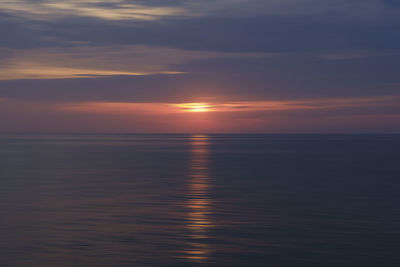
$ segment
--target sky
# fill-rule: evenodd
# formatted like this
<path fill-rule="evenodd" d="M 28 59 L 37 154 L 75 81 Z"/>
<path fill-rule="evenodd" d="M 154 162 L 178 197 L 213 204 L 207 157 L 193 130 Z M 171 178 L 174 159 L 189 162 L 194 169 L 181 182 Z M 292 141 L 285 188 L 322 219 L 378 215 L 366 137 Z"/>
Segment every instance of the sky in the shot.
<path fill-rule="evenodd" d="M 400 0 L 168 0 L 0 0 L 0 133 L 284 133 L 400 133 Z"/>

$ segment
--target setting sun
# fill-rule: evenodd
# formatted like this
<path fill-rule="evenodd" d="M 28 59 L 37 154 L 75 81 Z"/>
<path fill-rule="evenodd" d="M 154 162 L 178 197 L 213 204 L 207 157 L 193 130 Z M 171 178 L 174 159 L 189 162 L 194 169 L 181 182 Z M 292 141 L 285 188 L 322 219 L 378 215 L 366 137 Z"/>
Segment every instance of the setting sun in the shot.
<path fill-rule="evenodd" d="M 181 104 L 178 104 L 174 105 L 186 111 L 191 112 L 208 112 L 213 110 L 214 108 L 215 107 L 211 105 L 206 103 L 185 103 Z"/>

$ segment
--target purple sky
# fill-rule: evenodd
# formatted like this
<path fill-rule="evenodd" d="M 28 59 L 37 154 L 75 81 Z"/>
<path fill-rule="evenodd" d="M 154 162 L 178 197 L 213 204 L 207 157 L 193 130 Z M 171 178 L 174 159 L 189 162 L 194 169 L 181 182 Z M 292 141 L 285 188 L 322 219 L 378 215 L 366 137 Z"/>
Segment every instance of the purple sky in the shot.
<path fill-rule="evenodd" d="M 338 133 L 400 133 L 400 0 L 331 1 L 301 0 L 297 1 L 281 0 L 173 0 L 169 1 L 153 0 L 139 1 L 121 0 L 106 1 L 98 0 L 39 0 L 17 0 L 0 2 L 0 133 L 19 132 L 193 132 Z"/>

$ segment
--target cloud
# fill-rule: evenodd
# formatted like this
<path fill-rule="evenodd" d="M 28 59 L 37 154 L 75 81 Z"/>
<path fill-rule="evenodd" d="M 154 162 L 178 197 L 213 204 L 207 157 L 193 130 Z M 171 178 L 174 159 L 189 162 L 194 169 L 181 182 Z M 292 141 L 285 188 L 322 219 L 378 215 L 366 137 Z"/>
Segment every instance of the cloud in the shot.
<path fill-rule="evenodd" d="M 247 53 L 239 54 L 234 54 L 218 52 L 212 52 L 190 51 L 161 47 L 129 46 L 113 46 L 109 47 L 84 47 L 70 48 L 18 50 L 8 49 L 4 52 L 7 56 L 3 58 L 3 62 L 0 66 L 0 80 L 35 79 L 56 79 L 79 78 L 92 78 L 104 76 L 108 76 L 125 75 L 130 76 L 163 74 L 181 74 L 185 72 L 177 70 L 177 66 L 192 60 L 199 59 L 205 59 L 227 57 L 259 57 L 268 55 Z"/>
<path fill-rule="evenodd" d="M 0 30 L 6 33 L 6 38 L 1 38 L 0 45 L 12 48 L 19 47 L 90 46 L 138 45 L 159 46 L 190 50 L 237 52 L 291 53 L 351 50 L 355 51 L 372 50 L 398 49 L 400 42 L 397 27 L 400 23 L 399 11 L 388 7 L 384 2 L 371 0 L 363 1 L 331 1 L 301 0 L 295 1 L 281 0 L 266 1 L 262 0 L 172 1 L 125 1 L 121 0 L 107 1 L 94 0 L 78 1 L 73 0 L 61 1 L 49 0 L 45 1 L 15 0 L 2 2 L 2 13 L 0 17 Z M 157 14 L 157 9 L 176 11 L 166 14 Z"/>
<path fill-rule="evenodd" d="M 141 0 L 113 0 L 109 1 L 101 0 L 66 0 L 62 1 L 52 0 L 2 0 L 2 8 L 10 13 L 41 20 L 51 20 L 73 16 L 92 17 L 107 20 L 142 20 L 146 21 L 178 16 L 183 17 L 211 16 L 228 17 L 249 17 L 271 15 L 310 15 L 321 13 L 330 15 L 339 13 L 349 18 L 356 17 L 371 18 L 371 15 L 380 13 L 377 9 L 386 5 L 392 6 L 397 4 L 395 0 L 374 1 L 374 0 L 357 1 L 335 0 L 328 0 L 323 2 L 316 0 L 298 0 L 294 1 L 288 0 L 216 0 L 212 1 L 206 0 L 177 0 L 171 1 L 149 0 L 145 1 Z"/>
<path fill-rule="evenodd" d="M 184 103 L 170 104 L 174 107 L 183 111 L 191 111 L 195 107 L 202 107 L 204 111 L 213 112 L 242 112 L 265 111 L 286 111 L 309 110 L 340 109 L 350 108 L 354 109 L 357 108 L 374 107 L 397 106 L 397 103 L 400 102 L 400 96 L 396 95 L 394 96 L 386 96 L 364 97 L 315 99 L 301 100 L 293 100 L 281 101 L 277 100 L 263 101 L 239 101 L 223 103 Z"/>
<path fill-rule="evenodd" d="M 124 47 L 92 48 L 53 49 L 9 50 L 8 57 L 3 60 L 3 64 L 0 67 L 0 80 L 31 79 L 55 79 L 78 78 L 90 78 L 102 76 L 127 75 L 174 74 L 180 74 L 181 72 L 169 70 L 169 65 L 186 60 L 184 55 L 178 58 L 171 58 L 167 55 L 177 51 L 140 47 Z"/>
<path fill-rule="evenodd" d="M 169 70 L 186 72 L 182 75 L 112 76 L 99 76 L 95 79 L 91 78 L 86 78 L 19 80 L 6 80 L 0 81 L 0 97 L 4 97 L 24 100 L 68 102 L 73 101 L 150 102 L 213 102 L 255 100 L 281 100 L 361 97 L 384 95 L 396 95 L 400 90 L 400 78 L 397 71 L 400 67 L 400 57 L 392 54 L 365 57 L 342 60 L 328 60 L 316 55 L 301 54 L 297 55 L 252 55 L 234 56 L 238 53 L 192 54 L 190 50 L 185 58 L 182 54 L 180 64 L 174 57 L 172 62 L 167 56 L 165 59 L 154 50 L 155 61 L 150 61 L 151 55 L 143 61 L 144 65 L 138 69 L 133 69 L 134 60 L 130 57 L 116 56 L 109 55 L 110 61 L 108 70 L 131 71 L 143 70 L 143 66 L 162 63 Z M 91 66 L 101 70 L 101 59 L 94 64 L 83 66 L 87 68 Z M 82 62 L 89 59 L 80 54 L 75 54 L 76 58 L 83 57 Z M 73 54 L 66 53 L 67 57 L 71 58 Z"/>
<path fill-rule="evenodd" d="M 395 7 L 399 7 L 400 5 L 400 1 L 398 0 L 382 0 L 383 3 L 388 6 L 392 8 Z"/>
<path fill-rule="evenodd" d="M 170 47 L 189 50 L 217 51 L 226 52 L 244 52 L 283 53 L 312 52 L 350 50 L 398 50 L 400 40 L 395 25 L 400 25 L 400 18 L 391 16 L 377 21 L 359 21 L 353 22 L 348 20 L 335 18 L 328 20 L 322 13 L 311 16 L 303 15 L 289 16 L 279 15 L 244 17 L 231 17 L 225 18 L 217 16 L 182 18 L 166 18 L 159 21 L 145 22 L 130 22 L 112 23 L 81 18 L 72 20 L 63 20 L 46 23 L 46 35 L 50 35 L 64 45 L 71 41 L 77 41 L 84 42 L 90 45 L 149 45 Z"/>
<path fill-rule="evenodd" d="M 74 0 L 54 1 L 56 0 L 42 1 L 14 0 L 10 1 L 3 1 L 2 6 L 3 10 L 16 15 L 27 17 L 38 20 L 49 20 L 58 19 L 63 17 L 74 16 L 92 17 L 107 20 L 125 20 L 129 19 L 140 20 L 153 20 L 165 16 L 176 16 L 182 13 L 184 11 L 178 7 L 158 6 L 149 6 L 117 0 L 107 1 L 94 0 L 78 1 Z"/>

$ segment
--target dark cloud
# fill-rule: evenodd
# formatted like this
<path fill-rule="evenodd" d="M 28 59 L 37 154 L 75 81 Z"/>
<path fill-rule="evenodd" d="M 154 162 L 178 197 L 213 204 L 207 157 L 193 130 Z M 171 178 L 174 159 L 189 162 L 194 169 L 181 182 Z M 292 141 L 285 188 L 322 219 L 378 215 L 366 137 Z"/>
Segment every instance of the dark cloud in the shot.
<path fill-rule="evenodd" d="M 382 0 L 385 5 L 392 7 L 400 7 L 400 1 L 398 0 Z"/>
<path fill-rule="evenodd" d="M 135 44 L 165 46 L 184 49 L 197 50 L 206 50 L 230 52 L 288 52 L 351 49 L 398 49 L 400 45 L 400 38 L 398 34 L 400 27 L 400 18 L 387 18 L 380 21 L 342 21 L 335 19 L 329 21 L 323 16 L 301 16 L 273 16 L 234 18 L 205 17 L 186 19 L 165 19 L 160 21 L 146 22 L 106 22 L 93 19 L 64 20 L 55 22 L 49 25 L 46 34 L 64 40 L 84 41 L 94 45 Z"/>
<path fill-rule="evenodd" d="M 129 20 L 123 20 L 113 21 L 72 15 L 58 19 L 46 20 L 35 20 L 3 14 L 0 17 L 0 27 L 6 35 L 2 40 L 2 45 L 7 47 L 60 46 L 68 46 L 84 42 L 88 45 L 104 46 L 120 44 L 164 46 L 183 49 L 234 52 L 289 52 L 352 49 L 373 49 L 380 50 L 400 48 L 400 12 L 396 10 L 383 8 L 379 13 L 359 16 L 360 10 L 346 10 L 355 16 L 349 16 L 342 11 L 334 10 L 330 12 L 307 14 L 300 14 L 240 16 L 225 16 L 217 14 L 189 17 L 163 18 L 151 21 Z M 358 8 L 372 9 L 371 2 L 367 2 Z M 382 2 L 393 6 L 397 5 L 398 1 L 388 0 Z M 159 6 L 160 2 L 151 1 L 145 5 Z M 182 5 L 181 1 L 173 1 L 171 5 Z"/>
<path fill-rule="evenodd" d="M 15 48 L 20 48 L 24 49 L 43 46 L 48 44 L 44 40 L 44 36 L 40 36 L 39 32 L 34 29 L 33 25 L 27 23 L 27 21 L 15 16 L 5 13 L 0 12 L 0 30 L 1 34 L 0 41 L 0 47 Z"/>
<path fill-rule="evenodd" d="M 127 0 L 126 3 L 138 4 L 146 6 L 181 6 L 188 2 L 187 0 L 167 0 L 169 1 L 161 0 Z"/>

